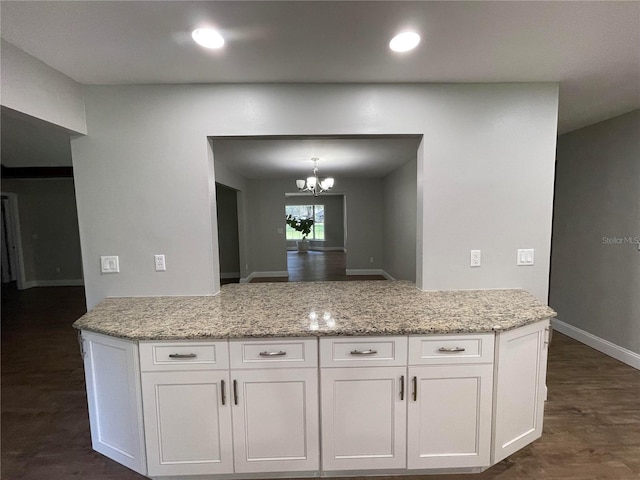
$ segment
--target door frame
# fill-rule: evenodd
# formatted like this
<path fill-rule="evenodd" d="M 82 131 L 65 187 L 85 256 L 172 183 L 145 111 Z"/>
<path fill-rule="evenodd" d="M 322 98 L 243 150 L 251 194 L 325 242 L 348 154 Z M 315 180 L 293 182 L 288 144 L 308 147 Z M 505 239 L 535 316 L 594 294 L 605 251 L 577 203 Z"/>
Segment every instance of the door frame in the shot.
<path fill-rule="evenodd" d="M 9 253 L 14 258 L 16 265 L 16 283 L 18 290 L 22 290 L 26 288 L 25 283 L 25 272 L 20 223 L 18 203 L 18 198 L 16 193 L 8 192 L 0 192 L 2 197 L 7 199 L 7 216 L 6 218 L 8 222 L 6 234 L 8 234 L 10 246 L 12 242 L 14 247 Z"/>

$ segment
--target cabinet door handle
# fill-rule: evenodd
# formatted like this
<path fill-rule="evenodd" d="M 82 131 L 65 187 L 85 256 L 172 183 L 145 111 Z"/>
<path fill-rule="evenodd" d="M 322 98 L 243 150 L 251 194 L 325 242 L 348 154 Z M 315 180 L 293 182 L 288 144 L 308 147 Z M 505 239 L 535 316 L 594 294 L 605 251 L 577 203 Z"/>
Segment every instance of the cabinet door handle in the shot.
<path fill-rule="evenodd" d="M 415 375 L 412 379 L 413 389 L 413 394 L 412 392 L 414 402 L 417 401 L 417 378 Z"/>
<path fill-rule="evenodd" d="M 451 353 L 464 352 L 465 350 L 465 348 L 461 347 L 441 347 L 437 350 L 440 352 L 447 353 Z"/>
<path fill-rule="evenodd" d="M 233 380 L 233 386 L 234 404 L 237 405 L 238 405 L 238 401 L 237 384 L 237 380 Z"/>
<path fill-rule="evenodd" d="M 401 401 L 404 400 L 405 390 L 405 379 L 404 375 L 402 375 L 400 381 L 400 399 Z"/>
<path fill-rule="evenodd" d="M 349 353 L 352 355 L 374 355 L 378 353 L 377 350 L 369 349 L 367 350 L 354 350 Z"/>
<path fill-rule="evenodd" d="M 226 398 L 225 385 L 225 381 L 223 380 L 221 380 L 221 402 L 223 406 L 226 404 Z"/>
<path fill-rule="evenodd" d="M 287 355 L 286 351 L 275 351 L 267 352 L 269 351 L 259 352 L 259 356 L 264 357 L 268 357 L 285 356 Z"/>
<path fill-rule="evenodd" d="M 198 356 L 194 353 L 184 354 L 173 353 L 175 354 L 169 354 L 169 358 L 174 359 L 186 359 L 195 358 Z"/>

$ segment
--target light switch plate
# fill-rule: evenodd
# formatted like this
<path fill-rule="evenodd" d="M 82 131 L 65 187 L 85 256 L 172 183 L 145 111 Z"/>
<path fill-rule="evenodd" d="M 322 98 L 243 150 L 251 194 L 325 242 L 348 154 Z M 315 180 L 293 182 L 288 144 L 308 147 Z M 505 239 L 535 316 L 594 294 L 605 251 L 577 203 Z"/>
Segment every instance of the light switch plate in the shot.
<path fill-rule="evenodd" d="M 119 256 L 100 256 L 101 273 L 119 273 Z"/>
<path fill-rule="evenodd" d="M 522 266 L 529 266 L 534 265 L 534 249 L 517 249 L 517 265 Z"/>

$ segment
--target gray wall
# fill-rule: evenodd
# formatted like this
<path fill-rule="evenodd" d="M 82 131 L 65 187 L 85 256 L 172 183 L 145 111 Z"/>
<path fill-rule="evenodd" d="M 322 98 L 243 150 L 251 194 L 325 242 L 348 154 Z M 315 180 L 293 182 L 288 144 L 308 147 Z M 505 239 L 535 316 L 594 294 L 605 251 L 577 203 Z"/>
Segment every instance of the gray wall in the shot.
<path fill-rule="evenodd" d="M 291 199 L 284 196 L 295 189 L 295 178 L 278 180 L 268 179 L 248 180 L 246 192 L 246 212 L 249 229 L 249 248 L 252 252 L 249 272 L 282 272 L 287 270 L 286 248 L 287 244 L 284 229 L 284 220 L 285 204 Z M 382 184 L 382 179 L 354 179 L 336 178 L 335 192 L 346 196 L 347 216 L 347 269 L 361 269 L 382 268 L 382 201 L 380 193 Z M 335 196 L 337 208 L 341 203 L 342 196 Z M 374 257 L 374 262 L 370 263 L 370 257 Z"/>
<path fill-rule="evenodd" d="M 345 248 L 344 225 L 344 195 L 340 194 L 324 194 L 317 197 L 313 197 L 309 195 L 288 197 L 285 201 L 285 206 L 292 205 L 324 205 L 325 217 L 325 222 L 324 229 L 325 237 L 324 241 L 310 241 L 310 247 L 313 249 L 326 249 Z M 296 241 L 287 241 L 287 249 L 296 249 Z"/>
<path fill-rule="evenodd" d="M 218 226 L 219 254 L 220 270 L 221 278 L 240 278 L 239 239 L 238 220 L 237 197 L 237 191 L 222 185 L 216 184 L 216 198 Z"/>
<path fill-rule="evenodd" d="M 25 275 L 25 287 L 60 285 L 82 285 L 82 264 L 74 188 L 73 180 L 68 178 L 56 179 L 3 179 L 2 184 L 2 191 L 17 194 Z"/>
<path fill-rule="evenodd" d="M 545 302 L 547 297 L 555 153 L 558 85 L 550 84 L 379 85 L 182 85 L 86 86 L 84 92 L 89 136 L 71 139 L 88 307 L 107 296 L 134 295 L 216 294 L 219 288 L 219 269 L 213 155 L 207 137 L 250 135 L 312 135 L 425 134 L 417 158 L 419 175 L 417 236 L 419 271 L 417 286 L 423 289 L 447 289 L 523 287 Z M 121 274 L 100 275 L 99 255 L 120 255 Z M 516 248 L 536 248 L 536 266 L 516 267 Z M 483 248 L 483 267 L 469 269 L 469 249 Z M 154 272 L 153 254 L 167 254 L 167 272 Z M 382 240 L 368 252 L 354 252 L 365 258 L 381 258 Z M 369 208 L 367 220 L 380 216 L 381 202 Z M 348 239 L 366 232 L 348 226 Z M 349 261 L 356 258 L 348 251 Z"/>
<path fill-rule="evenodd" d="M 406 163 L 383 179 L 383 269 L 397 280 L 405 280 L 416 281 L 416 229 L 417 207 L 417 162 L 415 158 Z"/>
<path fill-rule="evenodd" d="M 558 139 L 550 292 L 550 304 L 558 313 L 558 319 L 633 352 L 640 353 L 640 251 L 636 242 L 640 240 L 640 109 L 627 114 L 562 135 Z M 622 239 L 631 237 L 631 244 Z"/>

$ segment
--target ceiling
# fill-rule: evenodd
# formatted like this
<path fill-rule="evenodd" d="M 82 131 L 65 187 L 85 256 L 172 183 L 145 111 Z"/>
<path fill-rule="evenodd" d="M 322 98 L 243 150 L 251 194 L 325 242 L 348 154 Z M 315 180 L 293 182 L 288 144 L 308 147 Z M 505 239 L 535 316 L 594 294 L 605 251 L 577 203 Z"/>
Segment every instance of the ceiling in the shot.
<path fill-rule="evenodd" d="M 4 39 L 82 84 L 313 82 L 560 82 L 559 129 L 561 133 L 640 108 L 640 2 L 526 1 L 503 2 L 319 1 L 15 1 L 1 1 L 1 34 Z M 320 174 L 340 176 L 383 176 L 415 156 L 418 139 L 397 137 L 317 138 L 270 138 L 214 139 L 215 162 L 222 162 L 249 178 L 271 178 L 287 174 L 305 178 L 312 169 L 311 157 L 320 157 Z M 2 164 L 6 166 L 56 166 L 72 164 L 67 132 L 44 122 L 2 108 Z M 225 49 L 218 51 L 204 50 L 191 41 L 190 30 L 203 26 L 219 27 L 226 39 Z M 421 33 L 422 41 L 416 50 L 402 54 L 391 53 L 387 45 L 392 35 L 407 28 Z"/>
<path fill-rule="evenodd" d="M 1 37 L 82 84 L 198 83 L 311 82 L 560 82 L 559 129 L 561 133 L 640 108 L 640 2 L 539 1 L 488 2 L 334 1 L 133 1 L 2 1 Z M 190 31 L 205 24 L 219 28 L 227 40 L 224 50 L 204 50 L 190 41 Z M 416 50 L 403 54 L 392 53 L 386 45 L 393 34 L 404 29 L 416 29 L 423 39 Z"/>
<path fill-rule="evenodd" d="M 420 138 L 416 136 L 366 136 L 344 137 L 296 137 L 280 138 L 274 137 L 214 138 L 212 142 L 215 164 L 221 163 L 247 178 L 280 178 L 287 176 L 304 179 L 311 175 L 313 164 L 311 158 L 318 157 L 318 173 L 320 177 L 335 176 L 337 181 L 342 177 L 383 177 L 408 161 L 416 158 Z"/>
<path fill-rule="evenodd" d="M 69 131 L 39 119 L 2 107 L 0 117 L 1 132 L 0 139 L 0 163 L 6 167 L 48 167 L 71 166 L 72 162 Z"/>

